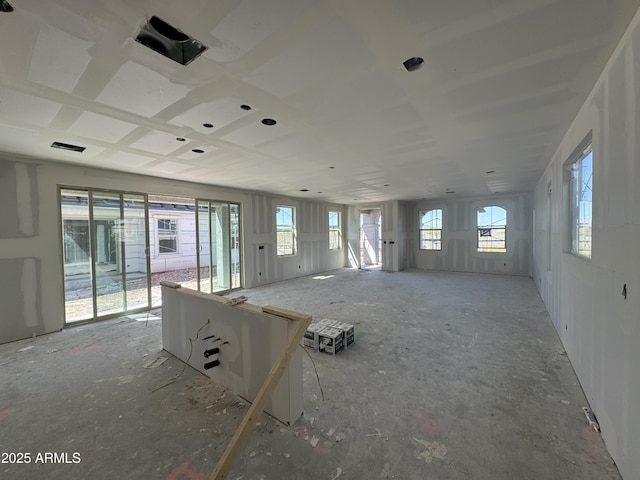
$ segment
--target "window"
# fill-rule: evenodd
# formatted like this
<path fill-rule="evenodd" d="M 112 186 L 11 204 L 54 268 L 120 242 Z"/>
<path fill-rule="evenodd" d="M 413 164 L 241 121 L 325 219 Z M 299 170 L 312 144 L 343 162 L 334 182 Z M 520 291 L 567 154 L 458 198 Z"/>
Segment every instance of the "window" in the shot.
<path fill-rule="evenodd" d="M 329 211 L 329 250 L 337 250 L 341 248 L 341 237 L 340 212 Z"/>
<path fill-rule="evenodd" d="M 593 161 L 592 145 L 590 141 L 585 148 L 581 148 L 577 154 L 573 156 L 574 160 L 569 163 L 570 177 L 570 200 L 569 211 L 570 225 L 571 253 L 587 258 L 591 258 L 592 246 L 592 183 Z"/>
<path fill-rule="evenodd" d="M 277 256 L 296 255 L 296 240 L 295 217 L 295 207 L 279 206 L 276 208 L 277 252 Z"/>
<path fill-rule="evenodd" d="M 435 210 L 423 211 L 420 212 L 420 250 L 441 250 L 442 248 L 441 242 L 442 238 L 442 209 L 433 209 Z"/>
<path fill-rule="evenodd" d="M 172 254 L 178 252 L 177 231 L 177 219 L 157 219 L 158 249 L 159 254 Z"/>
<path fill-rule="evenodd" d="M 507 214 L 506 209 L 496 206 L 486 206 L 477 209 L 477 235 L 478 243 L 477 252 L 506 252 L 506 236 Z"/>

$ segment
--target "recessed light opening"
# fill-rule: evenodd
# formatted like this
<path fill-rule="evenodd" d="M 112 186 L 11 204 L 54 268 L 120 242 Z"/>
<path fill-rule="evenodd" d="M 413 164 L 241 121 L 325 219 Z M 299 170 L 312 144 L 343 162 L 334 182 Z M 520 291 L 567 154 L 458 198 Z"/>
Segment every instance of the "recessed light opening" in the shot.
<path fill-rule="evenodd" d="M 200 154 L 204 153 L 204 150 L 200 149 L 192 149 L 192 152 L 195 153 Z"/>
<path fill-rule="evenodd" d="M 306 189 L 300 189 L 301 192 L 307 192 L 310 190 Z"/>
<path fill-rule="evenodd" d="M 208 128 L 213 128 L 214 126 L 213 124 L 209 123 L 203 123 L 203 127 Z"/>
<path fill-rule="evenodd" d="M 71 144 L 68 144 L 56 141 L 51 144 L 51 147 L 54 148 L 60 149 L 77 152 L 81 153 L 87 148 L 85 147 L 79 146 Z"/>
<path fill-rule="evenodd" d="M 262 122 L 264 125 L 271 126 L 275 125 L 277 123 L 276 120 L 270 118 L 266 118 L 262 120 Z"/>
<path fill-rule="evenodd" d="M 495 170 L 491 170 L 484 172 L 487 174 L 491 174 L 495 173 Z"/>
<path fill-rule="evenodd" d="M 246 104 L 244 104 L 240 106 L 240 108 L 246 111 L 248 111 L 252 109 L 252 107 Z"/>
<path fill-rule="evenodd" d="M 412 57 L 403 62 L 403 65 L 407 71 L 411 72 L 419 69 L 422 65 L 424 61 L 423 58 L 419 57 Z"/>
<path fill-rule="evenodd" d="M 187 140 L 183 137 L 177 137 L 176 140 L 180 142 L 184 142 Z"/>

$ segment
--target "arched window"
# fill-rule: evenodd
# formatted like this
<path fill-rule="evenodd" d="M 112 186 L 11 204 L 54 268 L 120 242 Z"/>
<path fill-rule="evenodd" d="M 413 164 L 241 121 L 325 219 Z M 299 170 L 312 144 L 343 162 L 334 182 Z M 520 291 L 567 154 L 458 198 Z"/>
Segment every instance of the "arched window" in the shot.
<path fill-rule="evenodd" d="M 487 206 L 478 208 L 477 213 L 477 252 L 506 252 L 506 238 L 507 212 L 504 208 L 497 206 Z"/>
<path fill-rule="evenodd" d="M 420 212 L 420 249 L 425 250 L 442 250 L 442 209 L 434 209 L 432 210 Z"/>

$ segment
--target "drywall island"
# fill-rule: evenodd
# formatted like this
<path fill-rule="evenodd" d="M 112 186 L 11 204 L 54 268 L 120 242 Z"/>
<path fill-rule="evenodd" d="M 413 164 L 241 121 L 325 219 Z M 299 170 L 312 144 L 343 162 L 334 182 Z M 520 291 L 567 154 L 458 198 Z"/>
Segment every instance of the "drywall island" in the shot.
<path fill-rule="evenodd" d="M 167 351 L 209 377 L 213 381 L 251 402 L 255 399 L 272 366 L 287 347 L 289 337 L 295 330 L 296 322 L 283 317 L 263 312 L 261 307 L 244 302 L 234 306 L 231 299 L 213 294 L 208 294 L 185 288 L 162 285 L 162 334 L 163 348 Z M 303 412 L 302 352 L 297 348 L 264 410 L 285 424 L 293 424 Z"/>

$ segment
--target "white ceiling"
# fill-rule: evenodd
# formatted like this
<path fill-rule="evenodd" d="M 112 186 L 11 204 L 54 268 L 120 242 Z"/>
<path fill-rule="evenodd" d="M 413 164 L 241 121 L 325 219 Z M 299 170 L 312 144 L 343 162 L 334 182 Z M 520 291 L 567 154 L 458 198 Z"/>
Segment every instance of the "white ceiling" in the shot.
<path fill-rule="evenodd" d="M 344 203 L 480 195 L 531 191 L 639 5 L 640 0 L 225 0 L 164 0 L 9 0 L 15 11 L 0 14 L 0 151 L 52 160 L 157 176 Z M 203 55 L 184 67 L 133 40 L 142 26 L 154 14 L 209 47 Z M 50 148 L 54 140 L 87 147 L 83 154 Z M 401 63 L 414 55 L 425 58 L 421 70 L 407 72 Z M 263 118 L 276 119 L 276 126 L 262 125 Z"/>

